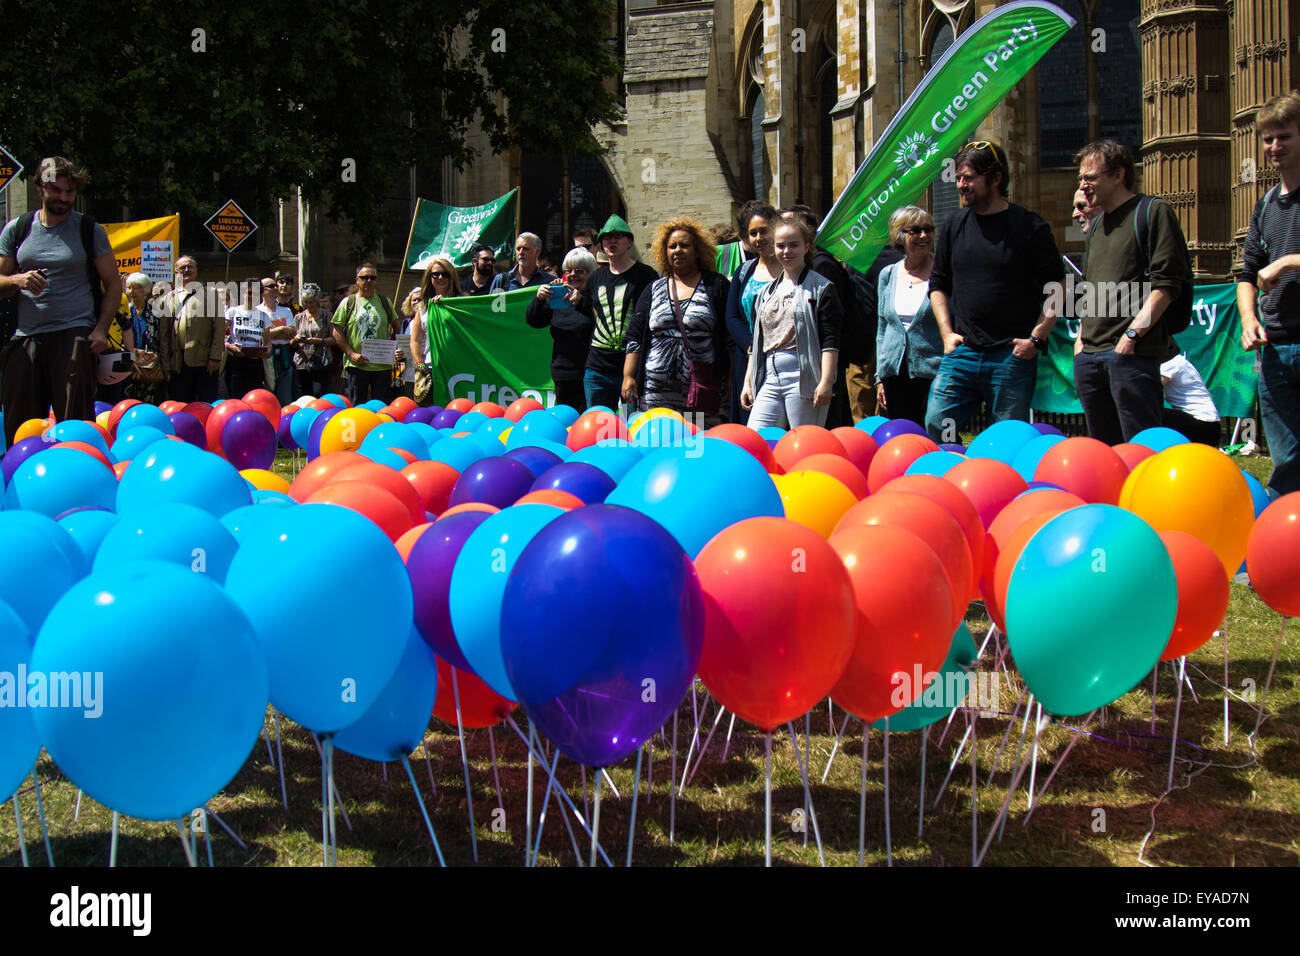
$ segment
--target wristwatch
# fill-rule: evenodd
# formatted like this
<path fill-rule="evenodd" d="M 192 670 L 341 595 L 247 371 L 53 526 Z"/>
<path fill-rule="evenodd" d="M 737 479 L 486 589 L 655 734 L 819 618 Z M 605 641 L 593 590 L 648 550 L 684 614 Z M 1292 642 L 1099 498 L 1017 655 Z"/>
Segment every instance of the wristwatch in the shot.
<path fill-rule="evenodd" d="M 1036 349 L 1041 352 L 1045 350 L 1046 344 L 1044 340 L 1030 334 L 1029 339 Z"/>
<path fill-rule="evenodd" d="M 1125 336 L 1132 340 L 1136 340 L 1140 337 L 1139 333 L 1135 328 L 1129 328 L 1125 330 Z"/>

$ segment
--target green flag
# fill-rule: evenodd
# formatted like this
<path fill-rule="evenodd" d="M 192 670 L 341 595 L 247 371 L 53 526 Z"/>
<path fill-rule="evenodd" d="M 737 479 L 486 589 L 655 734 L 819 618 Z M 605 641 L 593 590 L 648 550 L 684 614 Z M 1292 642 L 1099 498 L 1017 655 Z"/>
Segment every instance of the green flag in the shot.
<path fill-rule="evenodd" d="M 458 269 L 471 265 L 470 252 L 476 244 L 489 245 L 497 256 L 508 250 L 515 236 L 517 189 L 482 206 L 470 207 L 448 206 L 418 198 L 405 265 L 406 269 L 423 270 L 430 258 L 441 255 L 450 259 Z"/>
<path fill-rule="evenodd" d="M 548 330 L 533 329 L 525 322 L 525 310 L 537 293 L 536 287 L 500 293 L 446 298 L 430 304 L 427 320 L 434 378 L 433 401 L 443 406 L 453 398 L 470 398 L 473 402 L 493 401 L 506 406 L 521 397 L 532 397 L 548 407 L 556 404 L 550 370 L 552 339 Z"/>
<path fill-rule="evenodd" d="M 1076 22 L 1056 5 L 1038 0 L 1019 0 L 994 9 L 966 30 L 927 73 L 882 134 L 822 224 L 817 237 L 818 245 L 843 261 L 865 272 L 888 241 L 888 218 L 893 211 L 916 200 L 941 173 L 944 162 L 952 157 L 1005 95 Z"/>
<path fill-rule="evenodd" d="M 744 250 L 739 242 L 721 244 L 717 248 L 716 270 L 728 279 L 732 278 L 741 265 L 745 260 Z"/>

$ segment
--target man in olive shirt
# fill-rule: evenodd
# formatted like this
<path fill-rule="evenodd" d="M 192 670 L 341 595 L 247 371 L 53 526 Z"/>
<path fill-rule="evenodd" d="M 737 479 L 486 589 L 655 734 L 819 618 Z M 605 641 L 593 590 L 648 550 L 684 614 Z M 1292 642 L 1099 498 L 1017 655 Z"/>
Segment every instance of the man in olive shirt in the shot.
<path fill-rule="evenodd" d="M 1080 165 L 1079 184 L 1089 204 L 1103 211 L 1089 227 L 1083 279 L 1092 293 L 1075 347 L 1075 384 L 1086 419 L 1089 436 L 1113 446 L 1125 442 L 1143 430 L 1163 424 L 1163 392 L 1159 367 L 1172 342 L 1163 314 L 1192 276 L 1185 238 L 1171 205 L 1157 197 L 1149 199 L 1147 247 L 1150 260 L 1144 255 L 1135 224 L 1142 195 L 1134 193 L 1135 167 L 1131 150 L 1109 139 L 1086 145 L 1074 158 Z"/>
<path fill-rule="evenodd" d="M 369 338 L 393 338 L 400 330 L 400 323 L 391 304 L 377 289 L 377 269 L 369 262 L 357 269 L 356 277 L 359 291 L 343 300 L 331 317 L 334 341 L 345 357 L 344 368 L 347 385 L 347 397 L 354 407 L 375 398 L 388 402 L 391 396 L 392 363 L 386 365 L 367 362 L 361 351 L 363 340 Z"/>

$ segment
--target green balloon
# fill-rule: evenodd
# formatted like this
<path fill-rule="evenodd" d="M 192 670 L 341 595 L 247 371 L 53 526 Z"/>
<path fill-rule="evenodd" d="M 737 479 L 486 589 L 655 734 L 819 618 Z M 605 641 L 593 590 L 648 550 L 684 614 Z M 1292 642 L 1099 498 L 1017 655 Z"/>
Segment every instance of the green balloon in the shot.
<path fill-rule="evenodd" d="M 1029 541 L 1012 570 L 1006 604 L 1007 635 L 1011 653 L 1028 688 L 1047 711 L 1060 716 L 1085 714 L 1117 699 L 1139 683 L 1158 661 L 1174 628 L 1178 601 L 1176 577 L 1166 548 L 1153 528 L 1132 512 L 1111 505 L 1095 504 L 1069 509 L 1045 524 Z"/>
<path fill-rule="evenodd" d="M 970 668 L 976 658 L 977 646 L 963 621 L 954 632 L 949 651 L 936 677 L 911 704 L 888 717 L 888 730 L 892 732 L 905 732 L 924 728 L 946 717 L 955 707 L 965 705 L 973 696 L 970 692 L 975 689 L 977 676 Z M 886 730 L 885 718 L 873 722 L 873 729 Z M 994 681 L 997 675 L 989 675 Z"/>

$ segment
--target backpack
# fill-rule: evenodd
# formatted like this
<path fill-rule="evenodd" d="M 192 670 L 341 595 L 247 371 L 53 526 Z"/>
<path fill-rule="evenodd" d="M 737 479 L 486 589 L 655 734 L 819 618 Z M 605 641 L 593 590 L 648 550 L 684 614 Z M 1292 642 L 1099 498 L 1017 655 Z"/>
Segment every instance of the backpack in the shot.
<path fill-rule="evenodd" d="M 1194 285 L 1189 281 L 1181 285 L 1179 293 L 1167 307 L 1162 316 L 1171 335 L 1181 333 L 1189 327 L 1192 312 Z M 1134 219 L 1134 230 L 1143 259 L 1147 264 L 1143 275 L 1149 278 L 1150 274 L 1149 210 L 1153 197 L 1144 195 L 1140 200 Z M 1188 264 L 1190 273 L 1190 259 L 1185 239 L 1180 228 L 1178 236 L 1183 261 Z"/>
<path fill-rule="evenodd" d="M 81 223 L 81 237 L 86 256 L 88 279 L 92 291 L 93 316 L 98 317 L 102 306 L 103 294 L 102 284 L 94 264 L 94 229 L 97 221 L 83 213 Z M 20 292 L 8 298 L 0 298 L 0 347 L 7 345 L 16 332 L 18 323 L 18 305 Z M 16 263 L 18 249 L 29 235 L 37 211 L 31 210 L 18 217 L 16 229 L 16 240 L 14 246 Z"/>

